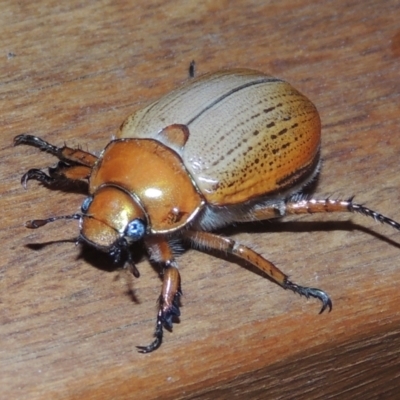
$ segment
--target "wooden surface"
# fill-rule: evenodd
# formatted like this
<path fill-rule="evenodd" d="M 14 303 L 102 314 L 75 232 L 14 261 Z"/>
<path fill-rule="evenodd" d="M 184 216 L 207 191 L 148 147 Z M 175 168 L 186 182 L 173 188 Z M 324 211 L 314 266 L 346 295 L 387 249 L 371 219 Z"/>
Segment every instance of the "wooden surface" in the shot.
<path fill-rule="evenodd" d="M 55 144 L 80 145 L 98 153 L 130 112 L 186 80 L 189 61 L 196 60 L 198 74 L 230 67 L 250 67 L 286 79 L 318 105 L 323 125 L 323 167 L 316 191 L 322 195 L 355 196 L 358 201 L 400 220 L 400 1 L 354 0 L 309 2 L 305 0 L 257 1 L 76 1 L 39 0 L 33 3 L 1 1 L 0 25 L 1 195 L 0 322 L 0 397 L 10 399 L 177 399 L 246 398 L 250 399 L 393 398 L 400 385 L 400 233 L 360 216 L 314 216 L 240 227 L 224 232 L 261 252 L 300 284 L 320 287 L 330 294 L 335 305 L 331 314 L 318 315 L 319 304 L 288 293 L 239 264 L 192 250 L 179 257 L 183 283 L 182 318 L 166 336 L 162 348 L 150 355 L 137 354 L 135 345 L 148 345 L 153 331 L 160 280 L 145 258 L 139 265 L 142 277 L 138 280 L 108 264 L 103 255 L 59 240 L 76 238 L 79 229 L 75 222 L 58 222 L 33 232 L 23 228 L 24 220 L 77 212 L 85 194 L 49 190 L 32 181 L 25 192 L 18 181 L 25 170 L 54 164 L 54 158 L 29 147 L 12 147 L 13 136 L 23 133 L 35 134 Z"/>

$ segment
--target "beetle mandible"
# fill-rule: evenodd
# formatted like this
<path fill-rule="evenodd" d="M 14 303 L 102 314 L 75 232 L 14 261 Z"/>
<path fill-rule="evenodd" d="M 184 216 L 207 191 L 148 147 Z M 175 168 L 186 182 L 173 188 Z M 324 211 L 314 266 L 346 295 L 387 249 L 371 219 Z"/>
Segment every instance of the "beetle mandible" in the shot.
<path fill-rule="evenodd" d="M 37 228 L 59 219 L 77 219 L 81 222 L 78 242 L 87 244 L 109 254 L 115 262 L 124 261 L 138 278 L 139 273 L 132 260 L 130 245 L 142 240 L 152 261 L 161 265 L 163 280 L 153 341 L 148 346 L 137 346 L 140 352 L 147 353 L 156 349 L 162 344 L 163 328 L 172 329 L 173 318 L 180 315 L 179 300 L 181 293 L 180 275 L 174 253 L 174 245 L 177 241 L 186 242 L 204 251 L 213 250 L 233 255 L 253 265 L 282 287 L 306 297 L 314 297 L 322 302 L 321 312 L 333 309 L 330 297 L 323 290 L 297 285 L 272 263 L 251 249 L 227 238 L 210 232 L 233 223 L 266 220 L 294 214 L 312 213 L 357 212 L 400 230 L 400 224 L 351 200 L 310 198 L 302 194 L 304 187 L 314 179 L 319 171 L 321 130 L 319 114 L 312 102 L 286 82 L 253 70 L 237 69 L 207 74 L 192 80 L 127 118 L 120 128 L 115 140 L 111 141 L 98 157 L 84 150 L 55 146 L 35 136 L 21 134 L 15 138 L 15 144 L 28 144 L 55 155 L 60 161 L 55 168 L 49 168 L 48 174 L 34 168 L 24 174 L 21 180 L 25 188 L 28 180 L 33 179 L 51 187 L 62 181 L 88 181 L 88 197 L 83 201 L 81 213 L 26 222 L 28 228 Z"/>

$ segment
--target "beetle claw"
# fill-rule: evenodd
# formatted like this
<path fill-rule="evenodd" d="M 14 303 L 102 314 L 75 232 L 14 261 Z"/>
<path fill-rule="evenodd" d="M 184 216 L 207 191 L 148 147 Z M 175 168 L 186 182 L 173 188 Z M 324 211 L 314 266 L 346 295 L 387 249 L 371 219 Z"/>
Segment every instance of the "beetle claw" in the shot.
<path fill-rule="evenodd" d="M 162 343 L 163 333 L 163 328 L 162 323 L 160 319 L 158 319 L 156 329 L 154 333 L 155 340 L 149 345 L 147 346 L 135 346 L 138 350 L 138 352 L 143 354 L 152 352 L 160 347 Z"/>
<path fill-rule="evenodd" d="M 320 314 L 322 313 L 328 308 L 329 313 L 332 309 L 332 302 L 328 294 L 322 290 L 315 288 L 306 287 L 300 286 L 291 282 L 292 281 L 286 280 L 284 288 L 291 290 L 296 293 L 307 298 L 314 297 L 322 302 L 322 307 L 319 313 Z"/>
<path fill-rule="evenodd" d="M 46 174 L 42 171 L 38 169 L 31 169 L 23 175 L 21 179 L 21 183 L 24 188 L 26 189 L 28 181 L 33 179 L 38 181 L 48 186 L 55 182 L 54 178 L 53 178 Z"/>
<path fill-rule="evenodd" d="M 173 321 L 173 317 L 180 317 L 180 311 L 179 307 L 177 303 L 178 294 L 175 298 L 173 304 L 164 310 L 160 309 L 157 317 L 157 321 L 156 328 L 154 334 L 155 339 L 150 345 L 146 346 L 136 346 L 136 347 L 140 353 L 149 353 L 157 349 L 161 346 L 162 342 L 163 334 L 163 327 L 169 330 L 172 330 Z"/>
<path fill-rule="evenodd" d="M 54 146 L 40 138 L 32 135 L 21 134 L 21 135 L 16 136 L 14 139 L 14 144 L 15 146 L 23 144 L 30 145 L 34 147 L 39 148 L 40 150 L 48 152 L 54 155 L 57 155 L 59 151 L 58 147 Z"/>

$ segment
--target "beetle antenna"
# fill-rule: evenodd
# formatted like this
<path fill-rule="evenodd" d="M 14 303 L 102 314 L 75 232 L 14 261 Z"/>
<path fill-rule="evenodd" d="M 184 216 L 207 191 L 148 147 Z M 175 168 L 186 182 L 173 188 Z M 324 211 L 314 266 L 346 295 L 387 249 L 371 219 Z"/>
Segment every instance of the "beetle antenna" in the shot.
<path fill-rule="evenodd" d="M 62 219 L 80 219 L 84 216 L 81 214 L 71 214 L 73 215 L 68 215 L 52 217 L 46 219 L 42 219 L 30 220 L 26 222 L 25 223 L 25 227 L 29 228 L 30 229 L 36 229 L 41 227 L 51 222 L 53 222 Z"/>

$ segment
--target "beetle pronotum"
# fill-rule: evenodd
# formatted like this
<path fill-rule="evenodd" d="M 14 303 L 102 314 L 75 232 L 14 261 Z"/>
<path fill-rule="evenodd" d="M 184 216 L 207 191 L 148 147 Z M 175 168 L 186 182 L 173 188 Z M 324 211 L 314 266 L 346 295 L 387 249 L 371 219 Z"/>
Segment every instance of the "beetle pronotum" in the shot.
<path fill-rule="evenodd" d="M 125 260 L 136 277 L 139 273 L 132 260 L 130 244 L 142 240 L 151 260 L 162 265 L 163 281 L 153 342 L 146 346 L 138 346 L 139 351 L 145 353 L 153 351 L 161 345 L 164 327 L 171 330 L 174 317 L 179 316 L 180 278 L 173 245 L 177 241 L 187 242 L 204 251 L 214 250 L 233 255 L 253 265 L 281 286 L 303 296 L 318 298 L 322 303 L 321 313 L 333 307 L 329 296 L 322 290 L 295 284 L 271 262 L 247 247 L 210 232 L 232 223 L 265 220 L 293 214 L 345 212 L 357 212 L 400 230 L 400 224 L 350 200 L 309 198 L 301 194 L 304 187 L 313 180 L 319 171 L 321 126 L 318 111 L 309 100 L 286 82 L 253 70 L 237 69 L 208 74 L 193 80 L 133 114 L 122 124 L 115 140 L 110 141 L 99 157 L 80 149 L 54 146 L 35 136 L 21 134 L 15 138 L 15 144 L 28 144 L 55 155 L 60 161 L 55 168 L 49 168 L 48 174 L 36 169 L 29 170 L 22 178 L 23 186 L 32 179 L 51 187 L 63 180 L 74 181 L 88 181 L 88 197 L 83 201 L 81 213 L 26 222 L 28 228 L 37 228 L 59 219 L 80 219 L 80 233 L 78 241 L 92 246 L 111 255 L 114 261 Z"/>

